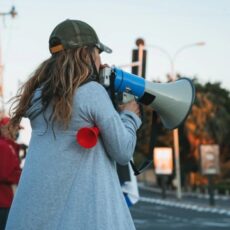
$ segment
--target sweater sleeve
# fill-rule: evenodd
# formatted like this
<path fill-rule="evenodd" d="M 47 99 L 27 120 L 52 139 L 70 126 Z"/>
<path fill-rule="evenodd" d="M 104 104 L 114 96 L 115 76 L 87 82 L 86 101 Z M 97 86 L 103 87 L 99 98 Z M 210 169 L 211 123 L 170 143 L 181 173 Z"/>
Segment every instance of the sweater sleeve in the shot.
<path fill-rule="evenodd" d="M 141 123 L 140 119 L 135 113 L 128 111 L 124 111 L 120 114 L 115 110 L 110 98 L 107 92 L 104 87 L 97 83 L 93 82 L 87 84 L 90 84 L 89 88 L 91 88 L 84 92 L 88 94 L 83 97 L 86 99 L 84 104 L 86 113 L 92 120 L 95 125 L 99 128 L 101 137 L 105 148 L 107 153 L 118 163 L 124 165 L 128 163 L 131 159 L 134 152 L 135 147 L 136 143 L 136 130 L 140 127 Z"/>
<path fill-rule="evenodd" d="M 1 142 L 0 147 L 1 151 L 0 170 L 0 181 L 3 183 L 14 184 L 18 184 L 19 179 L 21 174 L 21 170 L 19 165 L 19 161 L 16 155 L 11 148 L 6 144 L 2 144 Z"/>

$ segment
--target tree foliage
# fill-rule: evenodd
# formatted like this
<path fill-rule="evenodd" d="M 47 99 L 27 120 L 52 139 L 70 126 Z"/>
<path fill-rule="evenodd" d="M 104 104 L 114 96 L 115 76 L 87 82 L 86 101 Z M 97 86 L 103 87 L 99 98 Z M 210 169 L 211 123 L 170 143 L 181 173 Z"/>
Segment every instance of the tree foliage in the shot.
<path fill-rule="evenodd" d="M 213 83 L 208 82 L 204 84 L 200 83 L 196 77 L 193 80 L 196 90 L 196 95 L 194 104 L 186 121 L 179 127 L 180 155 L 182 171 L 185 173 L 198 171 L 199 167 L 199 146 L 202 144 L 218 144 L 220 147 L 220 156 L 222 171 L 222 176 L 226 177 L 230 176 L 230 140 L 229 142 L 230 134 L 230 93 L 227 89 L 223 88 L 219 82 Z M 136 152 L 141 153 L 145 156 L 152 152 L 149 146 L 151 139 L 150 141 L 152 114 L 151 109 L 147 107 L 148 108 L 144 108 L 145 119 L 141 129 L 139 131 Z M 164 129 L 158 117 L 156 118 L 153 127 L 156 131 L 157 137 L 154 142 L 154 146 L 162 146 L 173 147 L 173 137 L 172 132 Z"/>
<path fill-rule="evenodd" d="M 191 154 L 197 159 L 199 158 L 199 146 L 202 144 L 218 144 L 220 147 L 220 156 L 222 172 L 222 176 L 225 177 L 230 176 L 230 168 L 225 166 L 226 162 L 230 160 L 230 143 L 229 139 L 230 135 L 230 95 L 229 91 L 221 87 L 221 83 L 210 83 L 200 84 L 197 79 L 194 79 L 194 83 L 196 87 L 196 99 L 191 112 L 185 124 L 186 135 L 189 141 Z"/>

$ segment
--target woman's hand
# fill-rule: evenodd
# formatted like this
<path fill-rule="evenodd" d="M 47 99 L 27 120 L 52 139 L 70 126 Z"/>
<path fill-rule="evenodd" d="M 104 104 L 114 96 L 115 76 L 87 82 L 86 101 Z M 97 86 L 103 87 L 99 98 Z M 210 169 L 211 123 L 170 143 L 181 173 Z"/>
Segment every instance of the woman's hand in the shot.
<path fill-rule="evenodd" d="M 127 110 L 133 112 L 138 116 L 140 117 L 140 108 L 138 104 L 135 100 L 131 100 L 133 101 L 129 101 L 129 102 L 118 106 L 119 110 L 122 111 Z"/>

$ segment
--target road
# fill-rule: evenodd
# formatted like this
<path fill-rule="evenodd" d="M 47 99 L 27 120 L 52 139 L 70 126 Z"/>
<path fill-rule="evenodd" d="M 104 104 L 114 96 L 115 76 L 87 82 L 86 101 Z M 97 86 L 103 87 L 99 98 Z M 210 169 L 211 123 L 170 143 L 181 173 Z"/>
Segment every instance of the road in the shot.
<path fill-rule="evenodd" d="M 186 197 L 179 201 L 174 198 L 170 196 L 166 199 L 162 199 L 159 193 L 154 192 L 150 190 L 141 188 L 139 192 L 141 197 L 140 201 L 131 208 L 131 213 L 133 217 L 135 225 L 138 230 L 169 230 L 173 229 L 180 230 L 217 230 L 221 229 L 225 230 L 230 230 L 230 200 L 223 201 L 225 204 L 222 208 L 219 204 L 214 207 L 209 207 L 207 199 L 202 198 L 196 199 L 193 197 Z"/>

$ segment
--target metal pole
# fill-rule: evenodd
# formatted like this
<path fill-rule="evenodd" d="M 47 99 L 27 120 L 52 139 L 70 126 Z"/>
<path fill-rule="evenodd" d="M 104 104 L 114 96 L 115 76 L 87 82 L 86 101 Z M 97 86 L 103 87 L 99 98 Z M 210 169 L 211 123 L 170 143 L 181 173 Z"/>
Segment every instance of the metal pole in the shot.
<path fill-rule="evenodd" d="M 161 184 L 162 194 L 161 192 L 162 199 L 165 199 L 166 197 L 166 184 L 167 176 L 166 175 L 162 175 L 160 176 Z"/>
<path fill-rule="evenodd" d="M 3 68 L 1 50 L 1 40 L 0 43 L 0 120 L 2 116 L 3 117 L 5 112 L 4 109 L 5 106 L 4 105 L 3 89 Z"/>
<path fill-rule="evenodd" d="M 214 206 L 215 204 L 214 192 L 213 187 L 213 177 L 212 175 L 208 175 L 208 186 L 209 198 L 209 202 L 210 206 Z"/>
<path fill-rule="evenodd" d="M 173 143 L 174 147 L 175 163 L 175 171 L 177 186 L 176 184 L 177 192 L 177 199 L 181 199 L 182 198 L 181 183 L 181 177 L 180 162 L 179 145 L 179 133 L 177 128 L 173 130 Z M 174 60 L 176 59 L 170 59 L 171 61 L 171 75 L 172 81 L 175 81 L 176 79 Z"/>
<path fill-rule="evenodd" d="M 174 148 L 175 160 L 176 172 L 177 190 L 177 198 L 180 199 L 182 198 L 181 181 L 181 174 L 180 161 L 179 142 L 179 135 L 178 128 L 173 130 L 173 136 Z M 181 47 L 170 60 L 171 62 L 171 76 L 173 81 L 177 80 L 176 79 L 175 66 L 175 62 L 177 55 L 183 51 L 185 49 L 195 46 L 202 46 L 206 44 L 203 42 L 199 42 L 197 43 L 189 44 Z"/>
<path fill-rule="evenodd" d="M 173 140 L 175 159 L 175 170 L 177 185 L 177 198 L 180 199 L 182 198 L 181 181 L 180 163 L 179 150 L 179 134 L 178 129 L 174 129 L 173 132 Z M 189 44 L 183 46 L 179 49 L 176 52 L 174 56 L 171 56 L 169 52 L 161 47 L 154 45 L 149 45 L 146 47 L 150 47 L 155 48 L 159 50 L 163 53 L 169 58 L 171 67 L 171 75 L 172 81 L 174 81 L 176 80 L 175 67 L 175 62 L 176 58 L 178 55 L 180 53 L 185 49 L 195 46 L 201 46 L 205 45 L 205 42 L 199 42 L 195 43 Z"/>
<path fill-rule="evenodd" d="M 138 59 L 139 63 L 138 72 L 138 76 L 142 76 L 142 72 L 143 58 L 144 44 L 142 43 L 141 42 L 138 46 Z"/>
<path fill-rule="evenodd" d="M 5 111 L 4 101 L 3 82 L 3 68 L 4 68 L 2 60 L 2 55 L 1 42 L 1 38 L 0 40 L 0 104 L 1 102 L 0 107 L 0 119 L 3 115 L 4 117 Z M 15 8 L 13 5 L 11 9 L 9 12 L 0 12 L 0 16 L 6 17 L 4 16 L 10 15 L 13 19 L 17 14 L 16 10 L 15 12 Z"/>
<path fill-rule="evenodd" d="M 181 173 L 180 167 L 179 144 L 179 136 L 178 129 L 174 129 L 173 132 L 174 148 L 175 159 L 176 173 L 177 189 L 177 198 L 180 199 L 182 198 L 181 183 L 181 175 L 180 171 Z"/>

